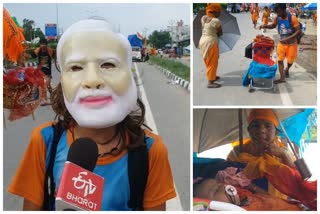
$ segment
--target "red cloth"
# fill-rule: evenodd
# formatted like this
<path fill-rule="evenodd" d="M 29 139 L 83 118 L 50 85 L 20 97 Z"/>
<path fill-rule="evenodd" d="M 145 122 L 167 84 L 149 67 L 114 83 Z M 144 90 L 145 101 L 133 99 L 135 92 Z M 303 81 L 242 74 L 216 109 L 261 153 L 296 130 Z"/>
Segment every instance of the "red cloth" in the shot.
<path fill-rule="evenodd" d="M 300 201 L 307 206 L 313 210 L 317 210 L 317 181 L 304 181 L 298 171 L 285 165 L 281 165 L 278 169 L 278 173 L 273 173 L 273 175 L 266 174 L 268 181 L 277 189 L 281 192 L 295 199 Z"/>
<path fill-rule="evenodd" d="M 25 68 L 19 67 L 20 68 L 8 70 L 8 73 L 3 75 L 3 90 L 4 108 L 11 109 L 9 120 L 15 120 L 29 115 L 39 106 L 40 102 L 46 94 L 45 77 L 44 73 L 40 70 L 39 66 L 36 70 L 32 67 Z"/>
<path fill-rule="evenodd" d="M 253 56 L 253 60 L 259 63 L 260 64 L 264 64 L 270 66 L 270 67 L 274 65 L 276 63 L 269 57 L 271 56 L 265 57 L 260 56 L 256 54 Z"/>
<path fill-rule="evenodd" d="M 238 159 L 233 160 L 238 162 L 247 163 L 247 164 L 243 171 L 248 178 L 252 179 L 259 178 L 265 176 L 270 183 L 280 192 L 289 196 L 299 201 L 313 210 L 316 210 L 317 206 L 317 181 L 304 181 L 301 176 L 297 170 L 279 162 L 278 160 L 267 154 L 257 157 L 247 153 L 241 153 L 238 158 Z"/>

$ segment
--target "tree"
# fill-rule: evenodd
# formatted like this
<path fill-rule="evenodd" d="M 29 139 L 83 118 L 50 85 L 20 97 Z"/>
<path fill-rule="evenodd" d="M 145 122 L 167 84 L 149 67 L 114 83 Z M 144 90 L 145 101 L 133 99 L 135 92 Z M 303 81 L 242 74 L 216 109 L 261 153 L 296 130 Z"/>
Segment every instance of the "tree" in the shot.
<path fill-rule="evenodd" d="M 207 3 L 194 3 L 193 6 L 193 13 L 196 14 L 201 10 L 205 10 L 205 9 L 207 5 Z"/>
<path fill-rule="evenodd" d="M 34 22 L 33 20 L 25 19 L 27 18 L 23 19 L 23 26 L 25 39 L 28 41 L 31 41 L 32 40 L 34 36 L 33 37 L 34 33 L 34 29 L 33 28 Z"/>
<path fill-rule="evenodd" d="M 165 31 L 154 31 L 149 37 L 149 43 L 154 47 L 158 49 L 164 47 L 166 44 L 171 43 L 171 38 L 169 32 Z"/>
<path fill-rule="evenodd" d="M 203 10 L 205 10 L 207 5 L 207 3 L 194 3 L 193 6 L 193 13 L 196 14 L 200 11 Z M 220 3 L 221 8 L 224 10 L 227 8 L 227 3 Z"/>
<path fill-rule="evenodd" d="M 35 38 L 38 37 L 41 39 L 45 38 L 45 36 L 41 29 L 40 28 L 36 28 L 36 30 L 34 32 Z"/>

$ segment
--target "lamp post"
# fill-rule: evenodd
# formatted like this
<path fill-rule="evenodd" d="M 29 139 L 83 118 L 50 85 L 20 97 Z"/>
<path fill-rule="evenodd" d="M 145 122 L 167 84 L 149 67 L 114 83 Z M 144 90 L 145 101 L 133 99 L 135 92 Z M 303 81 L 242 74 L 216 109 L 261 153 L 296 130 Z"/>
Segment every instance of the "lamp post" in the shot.
<path fill-rule="evenodd" d="M 172 48 L 174 40 L 176 39 L 177 32 L 175 28 L 175 26 L 176 20 L 169 20 L 170 27 L 169 25 L 169 27 L 171 39 L 171 48 Z"/>
<path fill-rule="evenodd" d="M 143 30 L 144 42 L 143 40 L 144 44 L 142 45 L 147 46 L 147 34 L 148 28 L 145 27 Z"/>
<path fill-rule="evenodd" d="M 56 4 L 56 23 L 57 35 L 57 39 L 58 41 L 59 33 L 59 10 L 57 2 Z"/>

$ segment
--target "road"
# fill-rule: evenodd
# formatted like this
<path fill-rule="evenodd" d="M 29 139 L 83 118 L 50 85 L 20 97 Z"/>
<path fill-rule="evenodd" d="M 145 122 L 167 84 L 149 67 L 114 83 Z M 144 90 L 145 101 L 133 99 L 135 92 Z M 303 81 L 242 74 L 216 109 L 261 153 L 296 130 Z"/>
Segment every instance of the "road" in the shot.
<path fill-rule="evenodd" d="M 144 87 L 146 92 L 147 101 L 142 101 L 149 103 L 151 107 L 153 115 L 148 114 L 146 120 L 150 122 L 150 117 L 154 118 L 156 128 L 166 144 L 168 149 L 172 169 L 179 198 L 169 201 L 168 209 L 177 209 L 190 210 L 190 142 L 189 95 L 187 91 L 176 85 L 168 85 L 167 80 L 162 73 L 156 71 L 153 67 L 143 63 L 138 63 L 138 67 Z M 39 107 L 35 112 L 35 120 L 30 116 L 17 121 L 12 122 L 6 121 L 6 128 L 3 133 L 3 148 L 4 152 L 3 163 L 3 209 L 9 211 L 22 209 L 22 198 L 7 193 L 7 189 L 14 175 L 21 160 L 25 150 L 29 142 L 29 137 L 32 129 L 45 122 L 54 120 L 54 114 L 49 105 L 45 107 Z M 59 78 L 59 74 L 53 67 L 53 85 L 57 85 Z M 9 112 L 5 110 L 5 117 L 7 118 Z"/>
<path fill-rule="evenodd" d="M 287 106 L 306 105 L 316 105 L 317 78 L 316 75 L 317 68 L 316 61 L 316 51 L 313 51 L 313 62 L 311 68 L 309 59 L 308 65 L 302 63 L 303 60 L 299 60 L 294 64 L 290 70 L 290 77 L 285 84 L 276 85 L 276 90 L 275 94 L 272 90 L 260 90 L 252 93 L 248 93 L 248 88 L 241 85 L 241 79 L 249 67 L 251 60 L 244 57 L 244 52 L 245 48 L 257 34 L 261 34 L 261 31 L 253 28 L 249 13 L 241 13 L 239 14 L 233 14 L 237 19 L 241 33 L 240 37 L 232 51 L 220 54 L 218 69 L 217 73 L 222 79 L 217 82 L 222 84 L 222 87 L 217 89 L 206 89 L 207 82 L 204 63 L 200 54 L 199 49 L 193 47 L 193 101 L 195 106 L 202 105 L 211 105 L 215 106 L 220 105 L 231 105 L 244 106 L 267 105 L 278 106 L 283 105 Z M 277 29 L 267 30 L 266 35 L 271 37 L 277 41 Z M 316 32 L 316 27 L 310 25 L 306 34 L 312 32 Z M 301 48 L 297 56 L 299 57 L 304 54 Z M 277 71 L 276 79 L 279 77 L 279 72 Z M 275 51 L 273 57 L 277 57 Z"/>
<path fill-rule="evenodd" d="M 185 89 L 177 85 L 168 84 L 169 80 L 165 76 L 152 66 L 147 63 L 137 63 L 137 68 L 139 71 L 141 82 L 145 90 L 147 99 L 148 99 L 158 133 L 162 138 L 168 149 L 170 162 L 175 182 L 177 192 L 180 199 L 182 210 L 190 210 L 190 112 L 189 107 L 190 105 L 189 92 Z M 169 204 L 173 207 L 169 210 L 175 210 L 176 205 L 179 210 L 179 201 L 174 201 L 172 205 L 170 201 Z M 152 125 L 151 129 L 156 129 Z"/>
<path fill-rule="evenodd" d="M 30 133 L 35 127 L 45 122 L 49 121 L 53 121 L 55 115 L 50 106 L 36 108 L 35 114 L 35 120 L 33 120 L 31 116 L 23 118 L 19 120 L 11 122 L 6 119 L 6 128 L 3 132 L 3 173 L 3 210 L 14 211 L 22 209 L 22 199 L 14 195 L 8 193 L 7 190 L 12 178 L 13 178 L 29 142 Z M 59 78 L 59 74 L 53 66 L 52 70 L 53 78 L 52 84 L 53 86 L 57 85 Z M 8 118 L 9 112 L 8 110 L 5 110 L 5 117 Z"/>

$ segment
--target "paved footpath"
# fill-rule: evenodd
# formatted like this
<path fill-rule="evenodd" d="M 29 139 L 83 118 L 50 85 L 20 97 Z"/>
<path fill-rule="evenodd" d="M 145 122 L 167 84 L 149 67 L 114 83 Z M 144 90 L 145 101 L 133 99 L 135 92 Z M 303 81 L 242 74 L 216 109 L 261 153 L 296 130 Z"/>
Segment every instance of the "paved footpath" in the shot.
<path fill-rule="evenodd" d="M 240 37 L 232 51 L 220 54 L 218 69 L 218 74 L 222 78 L 218 82 L 222 84 L 222 87 L 217 89 L 210 89 L 206 88 L 207 82 L 204 63 L 199 50 L 193 46 L 193 104 L 196 106 L 202 105 L 219 106 L 258 106 L 262 105 L 269 106 L 292 106 L 303 105 L 312 106 L 316 105 L 317 79 L 316 71 L 317 65 L 317 55 L 316 50 L 312 50 L 302 49 L 306 45 L 301 45 L 297 62 L 295 62 L 290 70 L 290 78 L 283 84 L 275 85 L 275 92 L 271 90 L 258 90 L 252 93 L 248 93 L 248 87 L 241 86 L 241 79 L 249 67 L 251 60 L 244 57 L 245 47 L 254 39 L 256 35 L 263 33 L 259 30 L 253 28 L 249 13 L 242 13 L 238 14 L 233 14 L 237 19 L 241 33 Z M 307 36 L 303 38 L 302 43 L 310 43 L 306 37 L 315 38 L 316 32 L 316 27 L 311 25 L 311 20 L 307 20 Z M 267 30 L 266 35 L 278 41 L 277 29 Z M 274 50 L 273 59 L 276 60 L 276 53 Z M 279 72 L 277 71 L 276 78 L 279 78 Z M 316 43 L 316 39 L 311 40 Z"/>

